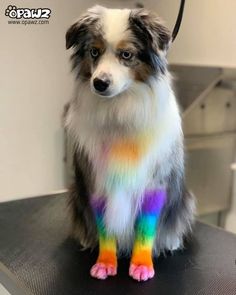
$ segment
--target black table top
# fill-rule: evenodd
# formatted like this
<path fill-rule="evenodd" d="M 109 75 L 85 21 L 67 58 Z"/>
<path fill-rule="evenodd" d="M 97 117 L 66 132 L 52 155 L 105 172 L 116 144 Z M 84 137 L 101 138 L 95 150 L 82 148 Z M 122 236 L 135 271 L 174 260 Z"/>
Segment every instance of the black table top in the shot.
<path fill-rule="evenodd" d="M 155 263 L 156 275 L 154 279 L 144 283 L 137 283 L 128 277 L 128 259 L 123 257 L 120 261 L 117 276 L 104 281 L 93 280 L 89 275 L 89 270 L 96 257 L 96 252 L 80 251 L 78 245 L 69 236 L 70 223 L 68 218 L 66 200 L 66 195 L 57 195 L 10 202 L 0 204 L 0 260 L 16 280 L 31 294 L 58 295 L 91 295 L 95 294 L 110 295 L 154 294 L 163 295 L 204 295 L 208 294 L 219 295 L 236 295 L 236 236 L 219 229 L 199 223 L 195 226 L 192 239 L 187 243 L 185 251 L 178 251 L 173 255 L 161 256 Z M 12 291 L 12 294 L 24 294 L 19 292 Z M 5 271 L 0 266 L 0 273 Z"/>
<path fill-rule="evenodd" d="M 177 98 L 183 113 L 185 115 L 187 111 L 190 111 L 190 108 L 198 101 L 210 92 L 215 86 L 222 78 L 222 69 L 217 67 L 196 66 L 180 65 L 170 65 L 169 69 L 173 76 L 173 83 Z"/>

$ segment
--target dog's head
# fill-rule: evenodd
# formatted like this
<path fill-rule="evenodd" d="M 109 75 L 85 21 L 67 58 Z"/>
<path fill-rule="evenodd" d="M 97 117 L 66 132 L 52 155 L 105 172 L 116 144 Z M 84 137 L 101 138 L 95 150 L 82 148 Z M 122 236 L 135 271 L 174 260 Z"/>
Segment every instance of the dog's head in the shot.
<path fill-rule="evenodd" d="M 166 53 L 169 46 L 171 37 L 168 29 L 163 25 L 158 16 L 143 9 L 136 9 L 132 10 L 126 9 L 122 10 L 116 9 L 109 9 L 99 6 L 95 6 L 87 11 L 79 20 L 70 27 L 66 34 L 66 49 L 73 48 L 74 51 L 72 57 L 73 67 L 76 71 L 79 79 L 90 82 L 92 92 L 104 97 L 113 97 L 129 89 L 133 83 L 147 83 L 150 77 L 164 74 L 166 70 Z"/>

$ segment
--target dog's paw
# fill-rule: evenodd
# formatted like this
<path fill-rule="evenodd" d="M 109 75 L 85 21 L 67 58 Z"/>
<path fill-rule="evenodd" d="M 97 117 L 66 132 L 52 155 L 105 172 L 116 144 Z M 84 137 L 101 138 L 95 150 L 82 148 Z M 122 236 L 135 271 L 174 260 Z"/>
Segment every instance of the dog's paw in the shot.
<path fill-rule="evenodd" d="M 139 265 L 131 264 L 129 270 L 129 274 L 134 280 L 141 281 L 147 281 L 149 279 L 153 278 L 155 273 L 154 268 L 152 267 L 147 266 L 143 265 Z"/>
<path fill-rule="evenodd" d="M 117 273 L 117 267 L 113 265 L 100 262 L 94 264 L 91 269 L 90 272 L 91 276 L 95 278 L 103 280 L 107 278 L 109 276 L 115 276 Z"/>
<path fill-rule="evenodd" d="M 170 237 L 172 236 L 166 238 L 166 243 L 165 248 L 170 251 L 175 251 L 181 248 L 182 246 L 182 242 L 179 238 L 175 237 Z"/>

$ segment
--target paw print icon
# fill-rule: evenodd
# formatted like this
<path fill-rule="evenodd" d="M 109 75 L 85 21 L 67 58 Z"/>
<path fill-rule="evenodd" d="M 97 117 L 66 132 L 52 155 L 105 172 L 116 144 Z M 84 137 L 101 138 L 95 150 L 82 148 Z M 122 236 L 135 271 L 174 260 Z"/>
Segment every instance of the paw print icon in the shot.
<path fill-rule="evenodd" d="M 9 5 L 5 11 L 5 15 L 11 18 L 16 18 L 17 14 L 17 7 L 15 6 Z"/>

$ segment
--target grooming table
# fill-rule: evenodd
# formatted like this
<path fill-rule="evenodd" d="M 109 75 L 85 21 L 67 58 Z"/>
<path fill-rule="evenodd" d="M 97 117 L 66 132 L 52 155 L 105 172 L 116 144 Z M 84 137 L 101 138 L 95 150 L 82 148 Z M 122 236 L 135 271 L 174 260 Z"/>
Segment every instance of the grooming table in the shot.
<path fill-rule="evenodd" d="M 19 294 L 52 295 L 107 295 L 137 295 L 141 294 L 156 295 L 223 295 L 236 295 L 236 236 L 220 229 L 197 223 L 194 229 L 192 239 L 186 244 L 186 250 L 177 252 L 173 255 L 161 256 L 155 263 L 156 275 L 154 279 L 143 283 L 137 283 L 128 276 L 129 259 L 123 258 L 119 261 L 118 275 L 103 281 L 99 281 L 89 276 L 89 269 L 95 261 L 97 253 L 89 251 L 80 251 L 79 247 L 69 235 L 70 224 L 65 194 L 51 196 L 47 196 L 3 203 L 0 204 L 0 283 L 13 295 Z"/>

